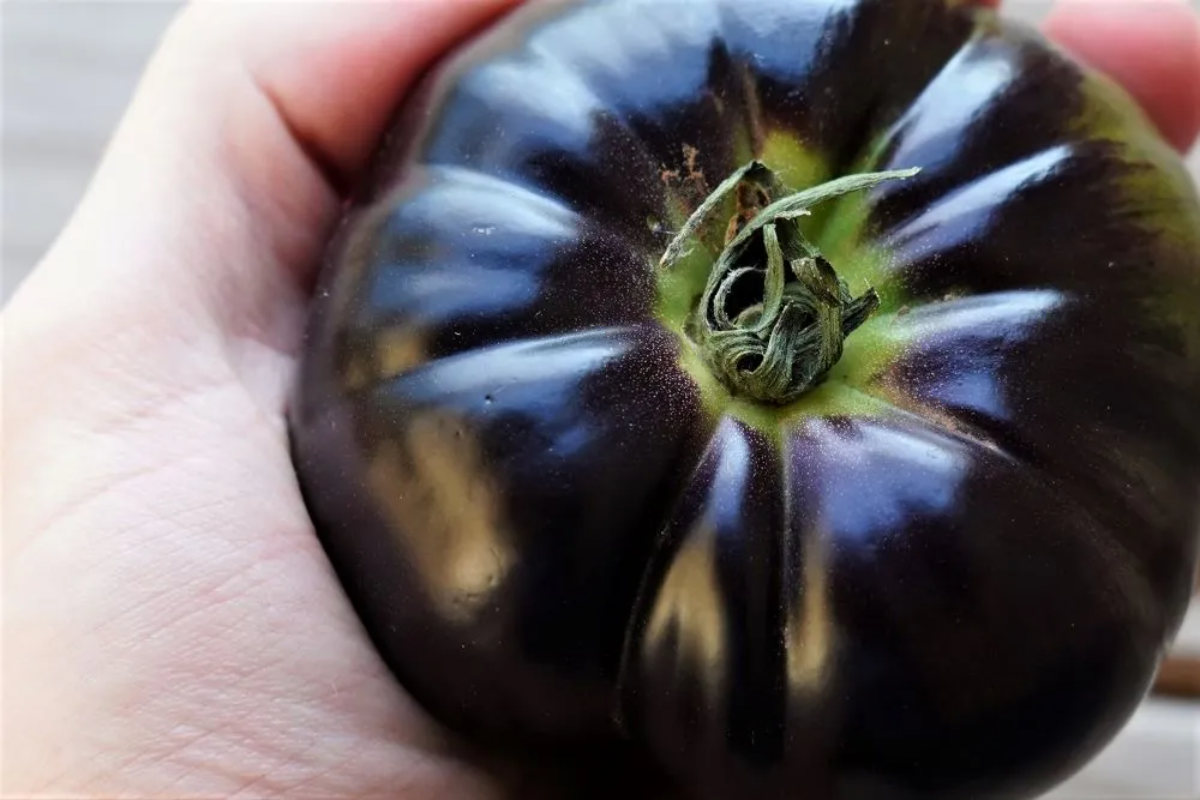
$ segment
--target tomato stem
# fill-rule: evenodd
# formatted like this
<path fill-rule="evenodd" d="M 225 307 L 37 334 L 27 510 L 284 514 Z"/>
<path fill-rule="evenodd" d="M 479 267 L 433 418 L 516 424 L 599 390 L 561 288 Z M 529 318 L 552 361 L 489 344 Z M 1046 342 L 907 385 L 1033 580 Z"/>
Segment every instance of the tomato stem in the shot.
<path fill-rule="evenodd" d="M 777 406 L 793 401 L 817 385 L 840 358 L 845 339 L 871 316 L 880 303 L 877 293 L 870 287 L 856 299 L 831 265 L 802 231 L 800 221 L 819 203 L 890 181 L 912 177 L 919 169 L 854 174 L 775 199 L 783 191 L 772 169 L 754 160 L 732 173 L 696 209 L 663 253 L 659 267 L 669 270 L 687 254 L 688 242 L 706 230 L 732 197 L 737 205 L 728 222 L 723 250 L 715 261 L 689 330 L 710 368 L 732 393 Z"/>

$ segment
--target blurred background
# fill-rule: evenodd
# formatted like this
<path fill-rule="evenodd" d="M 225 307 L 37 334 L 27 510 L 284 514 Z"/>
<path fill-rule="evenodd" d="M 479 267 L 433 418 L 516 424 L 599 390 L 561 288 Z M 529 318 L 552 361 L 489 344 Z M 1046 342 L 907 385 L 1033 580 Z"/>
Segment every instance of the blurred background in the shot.
<path fill-rule="evenodd" d="M 172 1 L 135 2 L 38 0 L 11 0 L 0 4 L 0 117 L 3 133 L 0 219 L 3 242 L 0 302 L 6 301 L 17 284 L 47 249 L 77 203 L 148 58 L 180 4 Z M 1050 796 L 1056 800 L 1105 800 L 1109 798 L 1144 800 L 1200 800 L 1200 703 L 1179 699 L 1151 698 L 1110 748 L 1074 780 Z M 1192 614 L 1179 643 L 1180 653 L 1200 656 L 1200 611 Z M 1011 15 L 1034 22 L 1046 12 L 1047 3 L 1012 0 L 1006 6 Z M 1200 176 L 1200 152 L 1189 158 L 1195 175 Z"/>

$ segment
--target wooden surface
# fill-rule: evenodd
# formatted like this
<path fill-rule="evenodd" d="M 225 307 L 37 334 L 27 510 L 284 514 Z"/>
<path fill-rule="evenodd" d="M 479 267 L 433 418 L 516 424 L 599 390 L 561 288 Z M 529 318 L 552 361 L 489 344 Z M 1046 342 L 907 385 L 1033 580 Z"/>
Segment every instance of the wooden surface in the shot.
<path fill-rule="evenodd" d="M 28 0 L 0 4 L 0 67 L 3 71 L 3 179 L 2 183 L 3 265 L 2 299 L 7 299 L 14 287 L 46 249 L 76 204 L 156 40 L 177 9 L 175 2 L 39 2 Z M 1156 699 L 1148 701 L 1112 746 L 1076 778 L 1049 796 L 1061 800 L 1100 800 L 1104 799 L 1161 800 L 1200 799 L 1200 706 L 1176 700 Z M 1181 638 L 1181 647 L 1200 656 L 1200 615 L 1193 613 Z M 1011 14 L 1034 20 L 1044 11 L 1043 3 L 1010 2 Z M 1175 680 L 1191 681 L 1194 677 L 1186 673 Z M 1200 168 L 1200 156 L 1192 156 L 1191 163 Z"/>

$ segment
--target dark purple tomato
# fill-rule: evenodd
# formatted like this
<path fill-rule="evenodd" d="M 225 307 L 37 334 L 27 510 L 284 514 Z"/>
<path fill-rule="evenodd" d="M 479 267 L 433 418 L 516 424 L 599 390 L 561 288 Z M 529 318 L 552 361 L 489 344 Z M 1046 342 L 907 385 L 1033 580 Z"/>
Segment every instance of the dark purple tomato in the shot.
<path fill-rule="evenodd" d="M 443 60 L 404 106 L 330 251 L 316 299 L 290 420 L 297 474 L 322 542 L 375 645 L 402 685 L 441 722 L 475 742 L 586 749 L 613 743 L 642 754 L 688 796 L 739 800 L 1029 797 L 1072 774 L 1113 737 L 1140 702 L 1189 602 L 1200 528 L 1200 204 L 1180 161 L 1121 91 L 1060 54 L 1034 32 L 957 0 L 616 0 L 528 4 Z"/>

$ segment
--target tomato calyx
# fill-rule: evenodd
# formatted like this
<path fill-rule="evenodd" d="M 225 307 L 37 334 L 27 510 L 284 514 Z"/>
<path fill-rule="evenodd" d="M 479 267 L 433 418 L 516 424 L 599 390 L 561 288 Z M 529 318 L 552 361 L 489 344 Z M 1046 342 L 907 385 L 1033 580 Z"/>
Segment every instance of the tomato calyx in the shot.
<path fill-rule="evenodd" d="M 789 404 L 818 384 L 841 357 L 845 339 L 871 316 L 881 302 L 873 287 L 854 298 L 844 280 L 802 231 L 800 221 L 817 204 L 893 180 L 916 176 L 918 168 L 844 176 L 791 194 L 785 194 L 773 170 L 755 159 L 732 173 L 697 207 L 663 253 L 658 266 L 667 271 L 687 255 L 688 242 L 709 228 L 718 214 L 736 200 L 736 209 L 727 222 L 724 248 L 710 269 L 707 284 L 687 329 L 709 367 L 732 394 L 770 405 Z"/>

